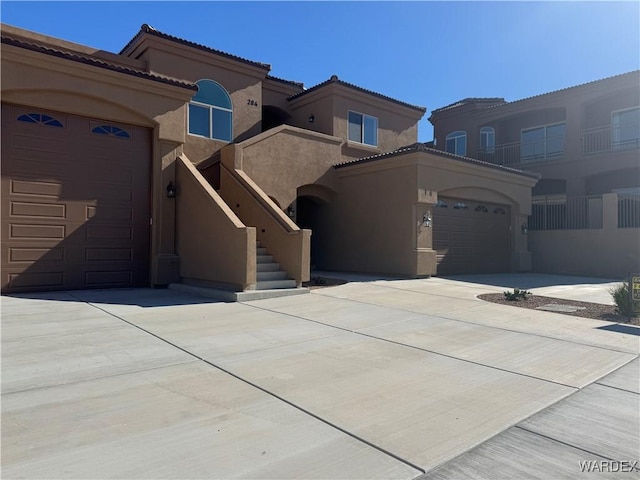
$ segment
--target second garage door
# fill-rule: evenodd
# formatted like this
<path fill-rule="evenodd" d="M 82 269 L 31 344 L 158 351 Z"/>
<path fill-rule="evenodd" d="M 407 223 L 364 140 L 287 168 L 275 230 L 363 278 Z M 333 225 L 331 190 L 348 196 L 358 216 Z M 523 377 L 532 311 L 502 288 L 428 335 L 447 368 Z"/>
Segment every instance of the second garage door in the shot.
<path fill-rule="evenodd" d="M 433 210 L 433 247 L 437 253 L 437 274 L 497 273 L 510 271 L 510 209 L 508 205 L 500 205 L 467 200 L 442 197 Z"/>
<path fill-rule="evenodd" d="M 26 107 L 2 104 L 2 292 L 140 286 L 147 286 L 149 277 L 150 147 L 150 133 L 148 129 Z"/>

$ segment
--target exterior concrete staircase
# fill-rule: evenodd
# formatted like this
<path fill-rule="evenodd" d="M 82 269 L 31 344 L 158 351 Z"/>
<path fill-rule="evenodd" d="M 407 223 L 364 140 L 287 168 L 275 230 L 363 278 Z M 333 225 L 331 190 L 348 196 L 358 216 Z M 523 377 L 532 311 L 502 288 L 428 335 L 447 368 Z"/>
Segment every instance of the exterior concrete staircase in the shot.
<path fill-rule="evenodd" d="M 256 290 L 262 290 L 283 289 L 296 288 L 296 281 L 288 278 L 287 273 L 280 269 L 280 265 L 274 261 L 273 256 L 269 254 L 266 248 L 261 246 L 259 240 L 256 245 L 256 255 L 257 273 Z"/>

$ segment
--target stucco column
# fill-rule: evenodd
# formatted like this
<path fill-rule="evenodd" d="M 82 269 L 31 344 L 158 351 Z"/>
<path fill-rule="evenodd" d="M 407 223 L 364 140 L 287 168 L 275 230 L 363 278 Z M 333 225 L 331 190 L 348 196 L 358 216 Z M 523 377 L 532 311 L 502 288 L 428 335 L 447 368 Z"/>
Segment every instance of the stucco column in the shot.
<path fill-rule="evenodd" d="M 160 167 L 153 170 L 153 203 L 154 207 L 152 227 L 152 237 L 153 241 L 152 284 L 157 285 L 165 285 L 179 281 L 179 257 L 176 253 L 175 237 L 176 213 L 176 204 L 179 200 L 180 192 L 180 186 L 176 184 L 175 171 L 175 159 L 180 153 L 180 144 L 171 141 L 159 140 L 157 144 L 157 152 L 156 156 L 160 156 L 160 162 L 153 162 Z M 176 192 L 176 197 L 170 198 L 167 194 L 167 188 L 171 182 Z"/>
<path fill-rule="evenodd" d="M 607 194 L 602 194 L 602 213 L 603 217 L 602 222 L 602 226 L 603 230 L 607 231 L 617 230 L 618 226 L 618 195 L 614 193 Z"/>
<path fill-rule="evenodd" d="M 518 213 L 512 216 L 512 237 L 514 240 L 515 250 L 514 254 L 515 270 L 518 272 L 527 272 L 532 270 L 532 254 L 528 246 L 528 239 L 529 235 L 528 230 L 528 215 L 524 214 Z M 527 233 L 524 233 L 522 225 L 527 226 Z"/>
<path fill-rule="evenodd" d="M 415 276 L 420 277 L 430 276 L 436 274 L 437 266 L 436 252 L 433 249 L 433 208 L 437 200 L 437 193 L 426 189 L 418 189 L 418 200 L 413 207 L 413 233 L 415 240 L 416 264 L 416 269 Z"/>

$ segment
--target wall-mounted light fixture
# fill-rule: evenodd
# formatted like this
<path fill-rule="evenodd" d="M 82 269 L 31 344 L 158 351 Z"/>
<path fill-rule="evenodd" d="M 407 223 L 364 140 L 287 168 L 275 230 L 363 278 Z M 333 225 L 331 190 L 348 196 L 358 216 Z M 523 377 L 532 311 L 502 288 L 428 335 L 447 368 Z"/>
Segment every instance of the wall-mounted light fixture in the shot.
<path fill-rule="evenodd" d="M 528 233 L 528 228 L 526 223 L 523 223 L 521 227 L 521 231 L 523 235 L 527 235 Z"/>
<path fill-rule="evenodd" d="M 174 185 L 173 185 L 172 181 L 170 181 L 166 188 L 167 196 L 169 198 L 175 198 L 176 194 L 176 190 Z"/>
<path fill-rule="evenodd" d="M 315 117 L 312 113 L 308 118 L 309 123 L 314 123 L 315 119 Z"/>
<path fill-rule="evenodd" d="M 430 228 L 432 225 L 432 218 L 430 212 L 426 212 L 423 216 L 423 226 Z"/>
<path fill-rule="evenodd" d="M 291 218 L 293 218 L 295 214 L 295 211 L 293 207 L 291 206 L 290 205 L 287 209 L 287 215 Z"/>

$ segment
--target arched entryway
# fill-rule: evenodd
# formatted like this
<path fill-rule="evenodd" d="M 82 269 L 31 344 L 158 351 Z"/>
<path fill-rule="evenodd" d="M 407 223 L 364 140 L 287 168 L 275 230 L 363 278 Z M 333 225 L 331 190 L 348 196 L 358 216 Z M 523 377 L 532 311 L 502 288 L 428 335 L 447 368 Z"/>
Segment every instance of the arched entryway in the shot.
<path fill-rule="evenodd" d="M 311 269 L 323 269 L 326 264 L 327 252 L 325 244 L 330 227 L 329 210 L 329 205 L 333 194 L 332 190 L 324 186 L 312 184 L 303 186 L 298 188 L 298 193 L 294 208 L 294 219 L 297 225 L 301 228 L 312 230 L 311 243 Z"/>

